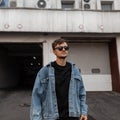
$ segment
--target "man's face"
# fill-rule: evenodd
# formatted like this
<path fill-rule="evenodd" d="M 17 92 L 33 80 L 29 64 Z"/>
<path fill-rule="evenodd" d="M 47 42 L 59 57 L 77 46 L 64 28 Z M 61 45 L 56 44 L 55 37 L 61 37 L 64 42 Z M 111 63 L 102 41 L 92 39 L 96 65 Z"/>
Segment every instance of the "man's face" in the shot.
<path fill-rule="evenodd" d="M 57 58 L 64 59 L 67 57 L 69 48 L 66 42 L 64 42 L 61 44 L 56 45 L 54 50 L 53 51 L 53 52 L 56 56 Z"/>

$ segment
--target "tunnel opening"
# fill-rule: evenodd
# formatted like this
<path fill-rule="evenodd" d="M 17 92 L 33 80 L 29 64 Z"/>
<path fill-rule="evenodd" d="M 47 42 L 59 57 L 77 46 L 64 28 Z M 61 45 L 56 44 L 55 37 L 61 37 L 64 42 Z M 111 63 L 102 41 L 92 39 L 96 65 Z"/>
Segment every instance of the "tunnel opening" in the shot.
<path fill-rule="evenodd" d="M 43 65 L 43 57 L 42 53 L 43 53 L 42 43 L 1 43 L 0 46 L 0 81 L 0 88 L 32 88 L 34 84 L 35 79 L 38 71 L 40 70 Z"/>

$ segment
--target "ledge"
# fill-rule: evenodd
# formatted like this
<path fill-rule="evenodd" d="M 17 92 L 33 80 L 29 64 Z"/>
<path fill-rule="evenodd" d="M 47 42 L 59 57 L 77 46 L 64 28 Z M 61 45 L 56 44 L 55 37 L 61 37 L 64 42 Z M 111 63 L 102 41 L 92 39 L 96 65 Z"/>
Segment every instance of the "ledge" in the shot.
<path fill-rule="evenodd" d="M 120 10 L 108 11 L 105 12 L 98 10 L 97 11 L 93 10 L 85 11 L 76 9 L 72 10 L 51 9 L 46 9 L 30 8 L 0 8 L 0 19 L 1 17 L 0 24 L 0 31 L 11 31 L 18 32 L 16 31 L 23 32 L 43 32 L 62 33 L 60 32 L 69 33 L 69 32 L 76 33 L 80 33 L 78 32 L 87 33 L 119 33 L 120 31 L 120 21 L 119 23 L 120 15 Z"/>

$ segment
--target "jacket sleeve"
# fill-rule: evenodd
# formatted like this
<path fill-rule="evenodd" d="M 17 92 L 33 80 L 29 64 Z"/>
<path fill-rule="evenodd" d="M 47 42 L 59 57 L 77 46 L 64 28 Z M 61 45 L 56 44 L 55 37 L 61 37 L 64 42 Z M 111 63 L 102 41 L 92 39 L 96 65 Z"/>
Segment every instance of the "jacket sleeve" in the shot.
<path fill-rule="evenodd" d="M 40 72 L 42 71 L 38 72 L 37 76 L 35 80 L 35 83 L 33 88 L 31 100 L 30 115 L 30 120 L 42 120 L 41 108 L 41 104 L 42 100 L 41 99 L 43 98 L 41 98 L 43 91 L 43 89 L 40 83 L 40 79 L 42 79 L 41 76 L 41 74 L 44 74 Z"/>
<path fill-rule="evenodd" d="M 86 103 L 86 94 L 85 87 L 84 86 L 82 77 L 81 77 L 80 84 L 80 93 L 79 91 L 80 95 L 79 93 L 80 102 L 81 114 L 83 115 L 87 115 L 88 109 L 88 107 Z M 81 74 L 79 75 L 81 76 Z"/>

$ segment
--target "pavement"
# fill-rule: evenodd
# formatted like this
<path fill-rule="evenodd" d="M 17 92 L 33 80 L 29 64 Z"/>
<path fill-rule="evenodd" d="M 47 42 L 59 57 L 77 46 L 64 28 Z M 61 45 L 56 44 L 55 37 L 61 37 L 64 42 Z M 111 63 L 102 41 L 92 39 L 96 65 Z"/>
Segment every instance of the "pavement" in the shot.
<path fill-rule="evenodd" d="M 88 112 L 90 120 L 120 120 L 120 93 L 112 92 L 88 92 L 87 95 L 87 102 L 89 107 L 89 111 Z"/>
<path fill-rule="evenodd" d="M 30 120 L 29 118 L 29 114 L 31 98 L 31 94 L 32 90 L 30 89 L 16 89 L 12 90 L 0 90 L 0 120 Z M 89 107 L 88 116 L 88 120 L 120 120 L 120 93 L 112 92 L 87 92 L 87 103 Z"/>

